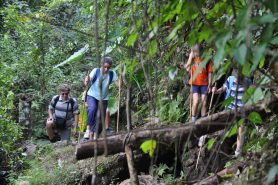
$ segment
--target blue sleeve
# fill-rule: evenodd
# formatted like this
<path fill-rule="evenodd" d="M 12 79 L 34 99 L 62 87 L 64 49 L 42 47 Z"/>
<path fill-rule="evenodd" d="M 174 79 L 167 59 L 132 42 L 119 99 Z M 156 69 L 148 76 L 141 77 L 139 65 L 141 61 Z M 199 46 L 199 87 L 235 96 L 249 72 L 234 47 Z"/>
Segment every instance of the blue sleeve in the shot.
<path fill-rule="evenodd" d="M 90 74 L 89 77 L 90 75 L 90 80 L 92 80 L 96 73 L 97 68 L 94 68 L 90 73 Z"/>

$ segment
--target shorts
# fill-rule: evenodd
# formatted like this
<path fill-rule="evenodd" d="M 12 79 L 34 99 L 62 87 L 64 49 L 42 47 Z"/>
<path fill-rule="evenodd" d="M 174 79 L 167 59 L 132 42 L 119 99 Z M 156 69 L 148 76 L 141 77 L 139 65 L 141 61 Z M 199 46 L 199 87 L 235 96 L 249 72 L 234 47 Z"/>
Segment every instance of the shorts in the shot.
<path fill-rule="evenodd" d="M 192 85 L 192 93 L 195 94 L 193 93 L 203 94 L 201 95 L 206 94 L 207 94 L 208 90 L 208 86 L 206 85 Z"/>

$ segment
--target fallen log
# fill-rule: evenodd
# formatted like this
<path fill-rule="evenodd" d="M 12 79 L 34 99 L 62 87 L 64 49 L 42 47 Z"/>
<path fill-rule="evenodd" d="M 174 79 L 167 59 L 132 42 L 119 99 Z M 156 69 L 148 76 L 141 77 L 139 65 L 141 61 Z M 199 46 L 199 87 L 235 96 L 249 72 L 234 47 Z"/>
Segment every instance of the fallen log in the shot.
<path fill-rule="evenodd" d="M 227 176 L 230 177 L 236 174 L 239 169 L 241 172 L 242 167 L 243 169 L 245 165 L 246 164 L 239 162 L 238 163 L 233 166 L 232 166 L 228 168 L 223 169 L 222 171 L 218 172 L 214 175 L 208 177 L 204 179 L 199 182 L 192 184 L 195 185 L 216 185 L 221 183 L 222 179 L 226 178 Z"/>
<path fill-rule="evenodd" d="M 119 134 L 107 137 L 107 143 L 108 149 L 107 154 L 113 154 L 123 152 L 126 144 L 130 144 L 134 148 L 139 148 L 142 143 L 146 140 L 151 138 L 155 140 L 159 143 L 165 143 L 169 144 L 176 139 L 178 139 L 181 141 L 185 141 L 190 135 L 193 139 L 193 136 L 199 137 L 203 135 L 212 133 L 223 129 L 230 124 L 230 121 L 234 119 L 235 116 L 239 116 L 246 117 L 251 111 L 263 112 L 267 109 L 274 109 L 278 102 L 278 98 L 274 99 L 268 100 L 252 105 L 246 106 L 241 108 L 237 111 L 226 111 L 220 112 L 204 118 L 197 120 L 195 125 L 193 122 L 187 123 L 183 126 L 167 128 L 161 128 L 145 130 L 135 130 L 131 132 Z M 79 143 L 76 147 L 76 159 L 79 160 L 88 158 L 93 157 L 94 153 L 94 149 L 97 141 L 97 154 L 100 155 L 104 153 L 104 140 L 101 138 L 95 141 L 88 141 L 83 143 Z"/>

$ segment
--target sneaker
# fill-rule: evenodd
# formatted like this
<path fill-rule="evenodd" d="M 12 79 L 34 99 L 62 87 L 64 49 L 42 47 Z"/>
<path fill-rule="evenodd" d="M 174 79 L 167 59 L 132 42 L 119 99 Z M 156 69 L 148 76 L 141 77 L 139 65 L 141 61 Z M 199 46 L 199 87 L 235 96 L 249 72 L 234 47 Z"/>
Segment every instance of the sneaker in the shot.
<path fill-rule="evenodd" d="M 204 146 L 206 139 L 207 135 L 202 135 L 204 136 L 201 136 L 198 142 L 198 146 L 200 147 Z"/>
<path fill-rule="evenodd" d="M 87 129 L 83 137 L 85 139 L 89 139 L 89 137 L 90 131 L 88 130 Z"/>
<path fill-rule="evenodd" d="M 106 135 L 110 135 L 113 134 L 113 129 L 109 127 L 107 128 L 106 129 Z"/>
<path fill-rule="evenodd" d="M 237 157 L 241 155 L 241 149 L 238 149 L 238 147 L 235 151 L 235 157 Z"/>

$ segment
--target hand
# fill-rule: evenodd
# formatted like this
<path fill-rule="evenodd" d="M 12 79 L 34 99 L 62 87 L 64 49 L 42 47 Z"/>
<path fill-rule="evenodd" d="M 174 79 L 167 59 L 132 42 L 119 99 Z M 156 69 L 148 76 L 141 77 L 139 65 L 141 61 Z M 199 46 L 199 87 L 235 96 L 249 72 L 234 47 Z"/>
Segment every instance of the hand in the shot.
<path fill-rule="evenodd" d="M 208 87 L 208 93 L 211 93 L 212 91 L 211 87 L 209 85 Z"/>
<path fill-rule="evenodd" d="M 216 87 L 213 87 L 211 91 L 213 92 L 211 93 L 216 93 L 217 89 Z"/>
<path fill-rule="evenodd" d="M 90 81 L 90 77 L 88 76 L 86 76 L 84 80 L 84 84 L 86 87 L 89 81 Z"/>
<path fill-rule="evenodd" d="M 78 137 L 78 132 L 75 128 L 73 132 L 74 137 Z"/>

